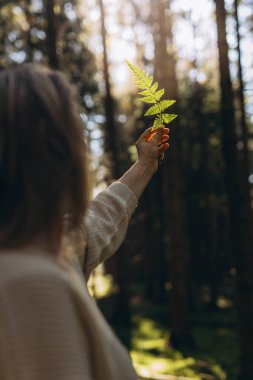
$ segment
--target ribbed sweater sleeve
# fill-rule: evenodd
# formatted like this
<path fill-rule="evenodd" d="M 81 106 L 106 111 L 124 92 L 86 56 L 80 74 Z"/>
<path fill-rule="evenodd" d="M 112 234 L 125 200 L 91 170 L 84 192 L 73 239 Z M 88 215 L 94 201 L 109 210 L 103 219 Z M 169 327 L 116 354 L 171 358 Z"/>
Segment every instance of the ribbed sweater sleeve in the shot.
<path fill-rule="evenodd" d="M 94 380 L 91 367 L 92 359 L 89 352 L 88 334 L 75 308 L 70 288 L 59 276 L 37 273 L 16 279 L 9 284 L 6 289 L 1 288 L 1 313 L 0 317 L 1 325 L 0 334 L 1 344 L 4 348 L 1 352 L 1 372 L 6 380 Z"/>
<path fill-rule="evenodd" d="M 98 264 L 107 259 L 114 254 L 121 244 L 125 236 L 130 218 L 136 207 L 138 202 L 137 199 L 131 190 L 126 185 L 119 182 L 115 182 L 105 190 L 102 192 L 91 202 L 86 214 L 83 226 L 84 241 L 86 242 L 85 256 L 83 262 L 83 267 L 86 279 L 88 279 L 91 272 Z"/>

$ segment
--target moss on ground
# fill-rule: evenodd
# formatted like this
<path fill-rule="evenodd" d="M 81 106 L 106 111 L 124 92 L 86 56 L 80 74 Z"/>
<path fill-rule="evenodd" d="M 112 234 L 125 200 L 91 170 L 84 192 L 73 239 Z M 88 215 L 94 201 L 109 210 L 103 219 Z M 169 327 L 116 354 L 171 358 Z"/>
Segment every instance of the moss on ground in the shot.
<path fill-rule="evenodd" d="M 100 288 L 96 286 L 96 292 L 99 296 L 97 300 L 99 305 L 109 322 L 113 320 L 112 327 L 127 346 L 131 354 L 135 366 L 139 374 L 144 377 L 152 377 L 152 374 L 165 374 L 188 377 L 195 380 L 206 378 L 221 380 L 236 380 L 238 367 L 238 340 L 236 332 L 236 318 L 233 303 L 224 302 L 214 311 L 207 310 L 204 303 L 198 306 L 191 318 L 192 327 L 191 331 L 195 343 L 194 347 L 186 347 L 176 350 L 169 346 L 170 322 L 168 304 L 154 304 L 143 301 L 142 297 L 135 297 L 131 307 L 132 323 L 128 327 L 119 315 L 115 321 L 116 299 L 116 291 L 105 292 L 107 296 L 98 292 Z M 111 282 L 108 280 L 108 287 L 111 288 Z"/>

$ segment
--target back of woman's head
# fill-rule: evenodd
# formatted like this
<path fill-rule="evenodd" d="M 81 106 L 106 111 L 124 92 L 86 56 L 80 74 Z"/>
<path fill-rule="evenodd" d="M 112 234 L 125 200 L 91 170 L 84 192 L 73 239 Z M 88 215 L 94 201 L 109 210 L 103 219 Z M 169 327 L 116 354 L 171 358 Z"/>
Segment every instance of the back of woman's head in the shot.
<path fill-rule="evenodd" d="M 69 228 L 78 227 L 86 207 L 88 195 L 88 185 L 86 165 L 86 149 L 83 137 L 83 126 L 79 115 L 74 92 L 71 86 L 61 73 L 38 66 L 26 65 L 18 68 L 0 72 L 0 248 L 23 246 L 30 242 L 41 232 L 51 232 L 55 226 L 61 225 L 64 212 L 68 211 L 71 216 L 69 220 Z"/>

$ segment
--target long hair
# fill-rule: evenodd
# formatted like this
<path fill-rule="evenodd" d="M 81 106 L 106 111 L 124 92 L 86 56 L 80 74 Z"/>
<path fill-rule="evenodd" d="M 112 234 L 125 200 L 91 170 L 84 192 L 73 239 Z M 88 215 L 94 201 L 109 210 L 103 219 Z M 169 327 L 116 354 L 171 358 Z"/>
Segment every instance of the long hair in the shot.
<path fill-rule="evenodd" d="M 83 125 L 78 111 L 77 96 L 73 88 L 61 73 L 39 66 L 25 65 L 20 67 L 0 72 L 0 248 L 13 247 L 19 247 L 30 242 L 41 232 L 49 232 L 57 225 L 62 225 L 63 213 L 68 213 L 68 229 L 72 230 L 80 226 L 88 201 L 89 183 L 87 165 L 87 149 L 84 139 Z"/>

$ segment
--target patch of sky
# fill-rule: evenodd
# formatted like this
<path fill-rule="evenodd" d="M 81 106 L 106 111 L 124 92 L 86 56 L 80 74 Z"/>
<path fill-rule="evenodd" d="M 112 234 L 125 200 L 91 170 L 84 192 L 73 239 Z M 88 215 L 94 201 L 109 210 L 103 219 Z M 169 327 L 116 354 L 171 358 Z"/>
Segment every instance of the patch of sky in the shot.
<path fill-rule="evenodd" d="M 73 41 L 72 40 L 69 44 L 70 48 L 77 54 L 80 54 L 82 50 L 82 47 L 80 46 L 81 45 Z"/>
<path fill-rule="evenodd" d="M 89 94 L 85 94 L 87 95 L 84 95 L 83 99 L 86 106 L 86 107 L 91 108 L 94 106 L 94 102 L 92 98 Z"/>
<path fill-rule="evenodd" d="M 91 9 L 88 15 L 90 20 L 93 22 L 97 22 L 100 18 L 100 13 L 98 8 L 93 8 L 95 9 Z"/>
<path fill-rule="evenodd" d="M 91 151 L 94 155 L 99 156 L 103 155 L 104 151 L 103 146 L 103 142 L 102 144 L 101 140 L 91 140 L 90 143 L 90 147 Z"/>
<path fill-rule="evenodd" d="M 98 82 L 98 88 L 101 93 L 104 94 L 106 90 L 106 88 L 104 80 L 100 80 L 102 81 Z M 113 73 L 112 72 L 112 77 L 114 77 Z"/>
<path fill-rule="evenodd" d="M 104 124 L 106 120 L 105 116 L 101 114 L 96 114 L 93 119 L 96 124 Z"/>
<path fill-rule="evenodd" d="M 92 140 L 96 140 L 101 139 L 103 135 L 102 131 L 98 128 L 97 128 L 93 130 L 92 130 L 90 134 L 90 136 Z"/>
<path fill-rule="evenodd" d="M 77 17 L 76 12 L 74 10 L 73 5 L 69 2 L 64 5 L 64 12 L 67 18 L 71 21 L 76 21 Z"/>
<path fill-rule="evenodd" d="M 247 6 L 246 4 L 240 4 L 239 8 L 238 6 L 238 11 L 239 17 L 240 19 L 244 19 L 248 17 L 252 17 L 252 10 L 251 6 Z"/>
<path fill-rule="evenodd" d="M 106 26 L 107 32 L 107 33 L 111 35 L 118 34 L 119 34 L 120 30 L 119 25 L 115 24 L 113 19 L 113 17 L 109 17 L 107 20 Z"/>
<path fill-rule="evenodd" d="M 15 42 L 15 46 L 17 49 L 21 49 L 24 45 L 23 41 L 21 40 L 16 40 Z"/>
<path fill-rule="evenodd" d="M 147 60 L 152 60 L 154 57 L 154 45 L 151 43 L 147 43 L 145 46 L 144 55 Z"/>
<path fill-rule="evenodd" d="M 134 35 L 133 28 L 131 27 L 124 27 L 121 33 L 122 38 L 124 38 L 126 40 L 132 40 L 134 39 Z"/>
<path fill-rule="evenodd" d="M 125 123 L 127 120 L 127 116 L 123 114 L 120 114 L 118 117 L 118 122 L 123 123 Z"/>
<path fill-rule="evenodd" d="M 45 40 L 46 38 L 46 33 L 42 30 L 40 30 L 36 28 L 31 28 L 30 32 L 31 34 L 32 35 L 36 37 L 40 40 Z"/>
<path fill-rule="evenodd" d="M 34 12 L 41 12 L 43 9 L 43 1 L 41 0 L 32 0 L 31 3 L 32 8 Z"/>
<path fill-rule="evenodd" d="M 88 119 L 87 115 L 83 112 L 81 114 L 80 112 L 80 117 L 82 121 L 84 126 L 88 125 L 87 124 Z"/>
<path fill-rule="evenodd" d="M 13 14 L 18 15 L 22 13 L 22 11 L 21 7 L 17 6 L 16 5 L 13 9 Z"/>
<path fill-rule="evenodd" d="M 42 61 L 43 57 L 43 55 L 41 51 L 37 50 L 36 49 L 33 53 L 34 62 L 38 63 Z"/>
<path fill-rule="evenodd" d="M 236 62 L 237 64 L 238 56 L 238 52 L 235 50 L 230 50 L 229 53 L 229 58 L 231 62 Z"/>
<path fill-rule="evenodd" d="M 15 42 L 17 38 L 17 32 L 13 31 L 14 32 L 10 32 L 8 35 L 8 40 L 11 42 Z"/>
<path fill-rule="evenodd" d="M 21 52 L 11 52 L 9 55 L 12 61 L 19 64 L 24 63 L 26 58 L 26 53 L 23 51 L 19 51 Z"/>
<path fill-rule="evenodd" d="M 95 35 L 91 36 L 89 45 L 92 50 L 93 50 L 95 54 L 101 54 L 103 53 L 102 36 L 100 35 Z"/>
<path fill-rule="evenodd" d="M 132 55 L 132 47 L 127 41 L 121 40 L 117 42 L 117 49 L 112 49 L 110 53 L 110 59 L 114 61 L 112 62 L 118 63 L 122 62 L 122 57 L 129 57 L 130 60 Z"/>

